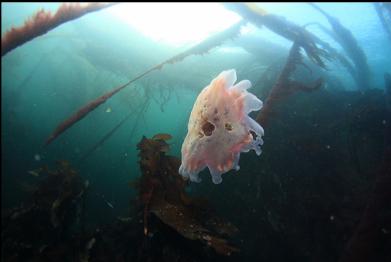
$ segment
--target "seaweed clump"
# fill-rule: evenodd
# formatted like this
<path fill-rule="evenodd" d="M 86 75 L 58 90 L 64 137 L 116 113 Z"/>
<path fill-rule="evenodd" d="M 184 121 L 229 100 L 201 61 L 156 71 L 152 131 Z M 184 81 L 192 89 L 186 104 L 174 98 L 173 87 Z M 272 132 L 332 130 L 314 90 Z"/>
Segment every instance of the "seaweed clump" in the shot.
<path fill-rule="evenodd" d="M 150 139 L 143 137 L 137 146 L 139 150 L 140 161 L 139 162 L 142 173 L 138 186 L 139 190 L 139 201 L 143 209 L 144 219 L 144 235 L 153 235 L 153 228 L 158 231 L 158 223 L 152 224 L 149 218 L 152 214 L 165 224 L 187 239 L 200 241 L 205 244 L 213 248 L 218 254 L 228 256 L 233 252 L 238 252 L 239 249 L 229 244 L 225 237 L 231 236 L 239 230 L 234 225 L 215 215 L 213 211 L 207 204 L 205 200 L 188 196 L 185 189 L 189 182 L 180 177 L 178 171 L 180 164 L 180 159 L 166 154 L 170 146 L 166 142 L 171 136 L 163 134 L 159 134 Z"/>
<path fill-rule="evenodd" d="M 2 221 L 2 242 L 3 258 L 7 261 L 23 261 L 29 259 L 57 259 L 63 255 L 72 254 L 69 250 L 70 246 L 64 244 L 72 239 L 77 232 L 73 231 L 74 227 L 82 216 L 84 208 L 84 196 L 89 182 L 83 182 L 83 180 L 67 161 L 58 161 L 56 169 L 52 170 L 47 167 L 42 167 L 42 172 L 41 179 L 29 199 L 18 207 L 3 212 Z"/>

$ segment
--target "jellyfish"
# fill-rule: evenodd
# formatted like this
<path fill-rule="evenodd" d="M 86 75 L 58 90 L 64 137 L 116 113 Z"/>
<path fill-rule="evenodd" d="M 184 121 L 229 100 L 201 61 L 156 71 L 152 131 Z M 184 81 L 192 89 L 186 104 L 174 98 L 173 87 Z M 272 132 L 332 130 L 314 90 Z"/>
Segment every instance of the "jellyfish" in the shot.
<path fill-rule="evenodd" d="M 261 154 L 261 146 L 263 142 L 262 138 L 264 131 L 260 125 L 247 114 L 253 111 L 257 111 L 261 109 L 263 104 L 255 95 L 247 91 L 251 86 L 250 80 L 243 80 L 235 84 L 237 78 L 235 69 L 230 69 L 222 72 L 207 86 L 202 90 L 196 100 L 189 118 L 188 127 L 188 132 L 183 142 L 181 151 L 182 157 L 182 161 L 178 172 L 185 178 L 189 178 L 193 182 L 202 182 L 199 173 L 208 166 L 214 185 L 222 182 L 222 174 L 227 172 L 232 169 L 239 170 L 239 160 L 241 152 L 248 152 L 253 149 L 257 155 Z"/>

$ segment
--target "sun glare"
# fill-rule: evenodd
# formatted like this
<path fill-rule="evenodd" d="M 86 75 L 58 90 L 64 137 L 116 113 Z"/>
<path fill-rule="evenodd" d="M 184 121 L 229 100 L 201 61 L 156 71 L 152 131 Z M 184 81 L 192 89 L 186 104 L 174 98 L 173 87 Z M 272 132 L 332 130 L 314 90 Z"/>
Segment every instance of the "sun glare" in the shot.
<path fill-rule="evenodd" d="M 160 41 L 175 46 L 179 46 L 189 44 L 193 44 L 201 41 L 211 34 L 224 30 L 241 19 L 239 16 L 232 12 L 227 10 L 220 3 L 122 3 L 109 9 L 109 11 L 114 15 L 138 30 L 147 36 L 155 40 Z"/>

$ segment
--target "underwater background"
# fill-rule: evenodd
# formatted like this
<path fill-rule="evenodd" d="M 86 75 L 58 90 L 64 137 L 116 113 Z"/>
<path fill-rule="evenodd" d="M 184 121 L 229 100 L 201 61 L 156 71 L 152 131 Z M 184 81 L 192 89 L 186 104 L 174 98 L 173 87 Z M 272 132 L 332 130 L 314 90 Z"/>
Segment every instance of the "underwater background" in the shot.
<path fill-rule="evenodd" d="M 260 3 L 256 5 L 211 3 L 118 3 L 64 23 L 2 55 L 1 69 L 2 207 L 2 261 L 307 261 L 391 261 L 390 135 L 391 85 L 391 8 L 389 3 L 318 3 L 315 7 L 305 3 Z M 298 87 L 269 100 L 274 107 L 267 115 L 262 153 L 259 157 L 252 151 L 241 154 L 239 171 L 232 170 L 223 175 L 223 183 L 212 184 L 208 168 L 201 172 L 202 183 L 184 182 L 178 173 L 182 144 L 187 133 L 188 118 L 198 95 L 221 71 L 236 69 L 238 81 L 248 79 L 253 84 L 249 90 L 265 103 L 277 82 Z M 8 30 L 20 26 L 42 8 L 55 14 L 62 3 L 1 3 L 2 44 Z M 162 65 L 125 87 L 49 143 L 45 143 L 59 124 L 91 101 L 139 76 L 156 65 Z M 280 74 L 285 68 L 293 43 L 290 35 L 299 35 L 297 42 L 301 47 L 301 60 L 285 80 Z M 225 36 L 224 31 L 243 19 L 248 21 L 237 34 Z M 304 29 L 320 39 L 312 50 L 311 40 L 299 38 Z M 310 88 L 317 79 L 322 79 L 321 85 Z M 186 54 L 177 59 L 162 63 L 179 54 Z M 212 38 L 222 32 L 220 40 Z M 255 120 L 259 112 L 251 112 Z"/>

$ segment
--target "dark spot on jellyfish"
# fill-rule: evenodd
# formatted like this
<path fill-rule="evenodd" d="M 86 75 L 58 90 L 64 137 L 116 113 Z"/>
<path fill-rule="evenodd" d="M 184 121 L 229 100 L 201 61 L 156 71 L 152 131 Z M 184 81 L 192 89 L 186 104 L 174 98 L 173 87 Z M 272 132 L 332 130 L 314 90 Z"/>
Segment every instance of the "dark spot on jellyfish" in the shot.
<path fill-rule="evenodd" d="M 225 129 L 228 131 L 232 131 L 232 129 L 233 129 L 231 124 L 229 123 L 225 123 Z"/>
<path fill-rule="evenodd" d="M 216 116 L 213 120 L 215 121 L 213 122 L 218 122 L 219 120 L 218 116 L 217 118 Z"/>
<path fill-rule="evenodd" d="M 214 110 L 214 114 L 218 114 L 218 109 L 216 107 Z"/>
<path fill-rule="evenodd" d="M 256 141 L 257 135 L 253 130 L 252 130 L 249 131 L 249 132 L 252 136 L 254 141 L 255 139 Z"/>
<path fill-rule="evenodd" d="M 202 129 L 205 135 L 208 136 L 212 135 L 213 131 L 214 131 L 215 127 L 213 124 L 208 121 L 207 121 L 202 125 Z"/>

